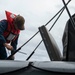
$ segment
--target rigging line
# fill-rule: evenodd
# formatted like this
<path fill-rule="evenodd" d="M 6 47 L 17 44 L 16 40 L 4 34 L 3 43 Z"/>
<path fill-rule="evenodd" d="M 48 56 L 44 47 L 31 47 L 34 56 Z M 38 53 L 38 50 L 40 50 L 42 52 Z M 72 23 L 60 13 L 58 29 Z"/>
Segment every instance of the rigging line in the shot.
<path fill-rule="evenodd" d="M 5 59 L 9 59 L 16 53 L 25 45 L 35 36 L 40 32 L 38 30 L 33 36 L 20 47 L 16 50 L 9 56 Z M 60 12 L 64 7 L 64 5 L 56 14 L 53 18 L 46 23 L 45 26 L 49 24 Z M 70 0 L 65 4 L 67 5 L 70 1 Z"/>
<path fill-rule="evenodd" d="M 39 47 L 43 40 L 40 41 L 40 42 L 33 51 L 28 57 L 26 60 L 29 60 L 33 54 L 34 54 L 36 49 Z M 58 16 L 57 18 L 49 30 L 50 31 L 53 27 L 59 18 L 63 12 L 65 8 L 64 8 Z"/>
<path fill-rule="evenodd" d="M 35 33 L 28 41 L 23 44 L 20 48 L 24 46 L 26 44 L 35 36 L 39 33 L 39 31 Z"/>
<path fill-rule="evenodd" d="M 53 24 L 50 28 L 49 31 L 51 30 L 59 18 L 63 12 L 65 8 L 64 8 L 59 15 Z"/>
<path fill-rule="evenodd" d="M 40 42 L 33 51 L 28 57 L 26 60 L 29 60 L 31 57 L 35 52 L 35 51 L 39 46 L 42 42 L 42 39 Z"/>
<path fill-rule="evenodd" d="M 66 5 L 64 0 L 62 0 L 67 12 L 70 18 L 70 20 L 75 31 L 75 23 L 73 19 L 67 6 Z"/>
<path fill-rule="evenodd" d="M 45 26 L 49 24 L 60 12 L 65 8 L 65 6 L 64 6 L 54 15 L 55 16 L 51 18 L 45 25 Z M 68 3 L 72 0 L 69 0 L 66 4 L 67 7 Z"/>

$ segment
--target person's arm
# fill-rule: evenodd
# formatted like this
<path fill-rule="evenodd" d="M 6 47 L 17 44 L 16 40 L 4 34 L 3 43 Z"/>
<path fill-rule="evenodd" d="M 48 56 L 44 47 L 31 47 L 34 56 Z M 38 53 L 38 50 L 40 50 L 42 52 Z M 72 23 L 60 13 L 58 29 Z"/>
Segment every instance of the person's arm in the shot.
<path fill-rule="evenodd" d="M 13 50 L 13 47 L 7 43 L 3 43 L 4 46 L 9 50 Z"/>
<path fill-rule="evenodd" d="M 8 24 L 7 20 L 3 20 L 1 21 L 0 22 L 0 44 L 5 46 L 8 50 L 12 50 L 13 48 L 10 44 L 9 46 L 7 42 L 6 44 L 6 41 L 3 35 L 3 34 L 6 29 Z"/>
<path fill-rule="evenodd" d="M 3 35 L 3 33 L 5 30 L 7 26 L 7 21 L 6 20 L 2 20 L 1 22 L 0 20 L 0 44 L 2 44 L 6 43 L 6 41 Z"/>
<path fill-rule="evenodd" d="M 18 40 L 19 36 L 19 34 L 15 40 L 11 42 L 11 47 L 12 45 L 15 51 L 17 48 Z"/>

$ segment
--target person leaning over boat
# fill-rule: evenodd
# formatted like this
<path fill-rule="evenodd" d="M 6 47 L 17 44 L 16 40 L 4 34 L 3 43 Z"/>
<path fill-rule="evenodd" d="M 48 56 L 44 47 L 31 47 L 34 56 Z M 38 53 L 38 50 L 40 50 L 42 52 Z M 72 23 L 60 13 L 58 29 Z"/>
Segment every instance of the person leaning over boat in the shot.
<path fill-rule="evenodd" d="M 66 24 L 64 32 L 62 39 L 63 47 L 63 60 L 70 61 L 75 61 L 75 29 L 74 29 L 72 24 L 70 20 L 71 19 L 69 19 Z M 73 15 L 72 16 L 72 17 L 75 23 L 75 14 Z"/>
<path fill-rule="evenodd" d="M 0 23 L 0 60 L 2 60 L 7 58 L 7 54 L 6 49 L 11 51 L 11 55 L 14 49 L 15 50 L 16 50 L 18 42 L 18 38 L 20 33 L 20 30 L 24 30 L 26 28 L 24 26 L 25 20 L 22 16 L 13 14 L 11 12 L 5 11 L 7 19 L 1 20 Z M 10 59 L 10 60 L 14 60 L 14 56 L 13 55 Z"/>

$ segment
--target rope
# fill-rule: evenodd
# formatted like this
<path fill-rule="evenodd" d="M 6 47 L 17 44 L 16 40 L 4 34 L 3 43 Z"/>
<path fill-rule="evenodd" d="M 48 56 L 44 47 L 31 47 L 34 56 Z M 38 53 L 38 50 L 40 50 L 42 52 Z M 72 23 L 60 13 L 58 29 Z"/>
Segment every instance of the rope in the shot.
<path fill-rule="evenodd" d="M 27 53 L 19 51 L 19 53 L 26 55 L 27 55 Z"/>
<path fill-rule="evenodd" d="M 40 42 L 33 51 L 28 57 L 26 60 L 29 60 L 31 56 L 35 53 L 35 51 L 39 46 L 42 42 L 42 39 Z"/>
<path fill-rule="evenodd" d="M 75 31 L 75 23 L 69 11 L 67 6 L 66 5 L 64 0 L 62 0 L 67 12 L 70 18 L 70 20 Z"/>

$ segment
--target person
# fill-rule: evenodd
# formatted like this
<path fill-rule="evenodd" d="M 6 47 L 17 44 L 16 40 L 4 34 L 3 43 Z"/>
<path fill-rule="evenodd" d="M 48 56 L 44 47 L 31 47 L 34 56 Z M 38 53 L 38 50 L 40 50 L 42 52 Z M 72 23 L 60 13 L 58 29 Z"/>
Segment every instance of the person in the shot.
<path fill-rule="evenodd" d="M 69 19 L 66 24 L 65 28 L 62 39 L 63 49 L 63 60 L 68 61 L 75 61 L 75 28 L 74 30 L 75 24 L 73 28 L 73 26 L 71 20 Z M 72 17 L 75 23 L 75 14 L 73 14 Z"/>
<path fill-rule="evenodd" d="M 13 51 L 17 49 L 18 40 L 20 32 L 20 30 L 24 30 L 25 29 L 24 25 L 25 21 L 24 17 L 20 16 L 21 15 L 16 15 L 8 11 L 5 11 L 7 19 L 4 19 L 0 21 L 0 60 L 3 60 L 7 58 L 7 53 L 6 49 L 11 51 L 11 55 Z M 10 60 L 14 60 L 14 54 L 10 59 Z"/>

